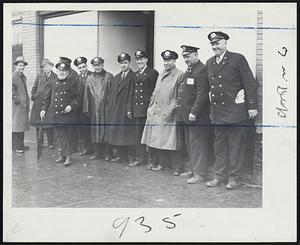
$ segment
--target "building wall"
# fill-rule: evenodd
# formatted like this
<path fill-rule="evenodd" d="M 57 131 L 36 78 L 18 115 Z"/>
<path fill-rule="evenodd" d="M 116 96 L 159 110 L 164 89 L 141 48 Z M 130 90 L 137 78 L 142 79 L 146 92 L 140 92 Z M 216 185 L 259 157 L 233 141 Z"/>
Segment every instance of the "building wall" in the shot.
<path fill-rule="evenodd" d="M 25 23 L 35 23 L 38 24 L 39 22 L 38 16 L 37 12 L 29 11 L 25 11 L 27 12 L 23 12 L 23 24 L 24 22 L 23 29 L 23 55 L 28 64 L 24 73 L 27 77 L 27 84 L 29 91 L 30 91 L 33 84 L 34 80 L 39 72 L 40 70 L 40 61 L 39 36 L 39 32 L 41 27 L 38 25 L 29 25 Z"/>

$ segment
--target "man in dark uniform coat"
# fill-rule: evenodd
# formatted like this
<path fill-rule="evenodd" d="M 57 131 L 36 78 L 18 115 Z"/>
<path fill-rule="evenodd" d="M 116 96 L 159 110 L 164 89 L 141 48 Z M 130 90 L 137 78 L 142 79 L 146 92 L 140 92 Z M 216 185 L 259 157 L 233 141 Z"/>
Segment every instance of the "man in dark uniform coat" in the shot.
<path fill-rule="evenodd" d="M 81 106 L 79 110 L 80 112 L 80 128 L 78 128 L 79 134 L 79 138 L 82 144 L 81 146 L 82 150 L 80 153 L 81 156 L 86 155 L 92 153 L 91 134 L 91 128 L 89 124 L 91 123 L 90 117 L 85 113 L 82 113 L 82 107 L 84 92 L 85 90 L 87 77 L 93 73 L 87 69 L 87 59 L 84 57 L 78 57 L 78 58 L 74 60 L 74 64 L 78 69 L 80 73 L 78 76 L 78 80 L 79 84 L 78 83 L 79 92 L 81 96 Z"/>
<path fill-rule="evenodd" d="M 135 126 L 136 131 L 135 135 L 136 139 L 136 143 L 135 147 L 136 157 L 135 162 L 129 165 L 130 167 L 146 164 L 146 145 L 140 143 L 142 136 L 144 127 L 146 120 L 148 106 L 150 102 L 151 97 L 155 87 L 158 75 L 157 71 L 147 66 L 148 56 L 146 52 L 138 49 L 135 53 L 136 62 L 138 66 L 138 71 L 135 72 L 135 82 L 133 82 L 130 91 L 129 98 L 127 106 L 127 113 L 129 118 L 133 118 L 135 122 L 136 128 Z"/>
<path fill-rule="evenodd" d="M 78 123 L 78 110 L 80 106 L 80 95 L 78 89 L 78 84 L 77 77 L 75 80 L 69 72 L 70 66 L 66 63 L 60 62 L 55 65 L 58 72 L 57 79 L 52 81 L 46 85 L 44 98 L 42 104 L 40 115 L 45 124 L 49 125 L 55 125 L 60 138 L 61 150 L 61 156 L 55 161 L 58 163 L 64 163 L 65 166 L 68 166 L 72 164 L 71 156 L 73 151 L 71 143 L 72 139 L 73 129 L 71 125 Z"/>
<path fill-rule="evenodd" d="M 241 171 L 245 157 L 247 134 L 247 125 L 251 125 L 248 119 L 253 119 L 257 114 L 256 104 L 257 96 L 256 91 L 257 87 L 257 83 L 244 56 L 240 54 L 227 51 L 226 46 L 229 37 L 226 33 L 220 32 L 211 32 L 208 37 L 215 55 L 207 61 L 207 66 L 210 91 L 211 110 L 210 115 L 212 122 L 215 126 L 215 139 L 214 148 L 216 156 L 215 171 L 215 178 L 211 181 L 207 182 L 207 186 L 212 187 L 219 185 L 223 182 L 227 183 L 226 189 L 233 189 L 238 188 Z"/>
<path fill-rule="evenodd" d="M 73 125 L 72 130 L 73 130 L 72 139 L 71 144 L 72 142 L 72 150 L 73 152 L 77 152 L 78 150 L 79 130 L 79 127 L 82 127 L 79 125 Z M 66 57 L 58 57 L 60 58 L 59 62 L 62 62 L 68 64 L 70 68 L 69 72 L 70 78 L 71 79 L 76 79 L 78 82 L 78 73 L 73 69 L 72 69 L 71 65 L 72 61 L 70 58 Z M 79 122 L 80 122 L 80 115 L 78 112 L 78 119 L 75 120 Z"/>
<path fill-rule="evenodd" d="M 208 152 L 208 146 L 209 126 L 210 122 L 209 117 L 209 101 L 208 94 L 209 90 L 206 67 L 198 58 L 198 48 L 192 46 L 182 45 L 182 55 L 188 67 L 183 78 L 178 85 L 177 106 L 175 117 L 179 127 L 181 141 L 183 145 L 182 149 L 186 149 L 189 160 L 189 166 L 185 166 L 185 172 L 180 174 L 181 177 L 188 178 L 187 183 L 191 184 L 203 182 L 207 179 L 208 169 L 207 170 Z M 178 175 L 183 170 L 184 166 L 181 166 L 173 175 Z"/>
<path fill-rule="evenodd" d="M 133 147 L 135 143 L 134 134 L 134 119 L 128 118 L 127 113 L 127 105 L 129 98 L 129 93 L 132 81 L 134 82 L 135 75 L 130 66 L 131 58 L 129 54 L 125 53 L 121 53 L 117 58 L 118 63 L 120 64 L 121 70 L 114 78 L 114 80 L 111 85 L 109 100 L 109 104 L 110 118 L 109 122 L 110 126 L 108 132 L 109 133 L 108 140 L 109 144 L 113 145 L 116 149 L 118 155 L 114 158 L 110 161 L 119 161 L 121 160 L 128 161 L 133 164 L 134 160 Z"/>
<path fill-rule="evenodd" d="M 54 80 L 58 79 L 57 78 L 56 72 L 55 74 L 52 69 L 54 64 L 48 59 L 44 59 L 42 62 L 41 66 L 43 70 L 43 72 L 37 75 L 31 91 L 31 100 L 33 101 L 33 105 L 31 110 L 30 119 L 30 125 L 34 127 L 36 127 L 36 134 L 38 138 L 39 131 L 42 127 L 45 133 L 46 132 L 48 143 L 48 147 L 51 149 L 55 148 L 54 147 L 54 129 L 51 125 L 47 126 L 42 126 L 41 123 L 40 113 L 43 99 L 44 98 L 44 94 L 45 86 L 53 80 Z M 43 144 L 43 137 L 41 143 Z"/>

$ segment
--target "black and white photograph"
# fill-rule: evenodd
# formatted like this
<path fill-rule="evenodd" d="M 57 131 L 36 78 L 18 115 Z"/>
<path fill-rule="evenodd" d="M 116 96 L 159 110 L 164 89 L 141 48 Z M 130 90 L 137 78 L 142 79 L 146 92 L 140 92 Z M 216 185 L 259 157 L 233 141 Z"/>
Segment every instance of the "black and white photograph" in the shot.
<path fill-rule="evenodd" d="M 4 7 L 4 86 L 3 93 L 4 129 L 3 150 L 4 206 L 4 241 L 109 241 L 294 241 L 296 237 L 296 64 L 296 4 L 204 3 L 140 3 L 34 4 L 6 3 Z"/>

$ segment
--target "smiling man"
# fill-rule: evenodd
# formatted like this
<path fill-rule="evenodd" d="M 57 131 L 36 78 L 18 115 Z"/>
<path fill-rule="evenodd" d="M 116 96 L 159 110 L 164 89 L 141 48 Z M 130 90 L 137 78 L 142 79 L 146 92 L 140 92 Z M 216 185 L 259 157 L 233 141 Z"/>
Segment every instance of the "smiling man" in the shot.
<path fill-rule="evenodd" d="M 110 89 L 113 79 L 113 75 L 109 72 L 104 69 L 104 59 L 100 57 L 94 57 L 91 61 L 94 71 L 87 79 L 86 84 L 83 100 L 83 105 L 82 112 L 88 114 L 91 120 L 91 141 L 93 145 L 93 155 L 88 159 L 95 160 L 100 157 L 101 153 L 106 152 L 107 146 L 105 138 L 105 134 L 107 134 L 107 124 L 109 116 L 107 112 L 108 106 L 108 101 L 110 93 Z"/>
<path fill-rule="evenodd" d="M 206 180 L 208 172 L 207 165 L 208 161 L 209 129 L 210 120 L 209 119 L 209 100 L 208 95 L 209 89 L 208 84 L 206 67 L 200 60 L 198 56 L 198 47 L 182 45 L 182 55 L 185 62 L 188 67 L 182 80 L 178 84 L 176 119 L 179 125 L 181 141 L 183 142 L 183 149 L 186 149 L 189 161 L 189 164 L 183 165 L 178 168 L 173 175 L 179 175 L 184 178 L 188 178 L 187 183 L 192 184 L 200 183 Z"/>
<path fill-rule="evenodd" d="M 68 63 L 58 62 L 55 66 L 57 70 L 57 78 L 50 81 L 46 86 L 44 92 L 44 97 L 42 104 L 40 115 L 42 121 L 47 125 L 51 125 L 55 127 L 60 138 L 61 150 L 61 155 L 56 161 L 56 163 L 64 163 L 64 166 L 70 166 L 73 162 L 71 156 L 73 152 L 72 149 L 72 141 L 73 129 L 72 125 L 78 123 L 78 111 L 80 104 L 80 96 L 78 90 L 78 82 L 70 73 L 70 67 Z"/>
<path fill-rule="evenodd" d="M 218 31 L 209 33 L 208 38 L 212 46 L 212 49 L 215 55 L 207 61 L 207 66 L 210 89 L 210 116 L 212 121 L 215 125 L 215 136 L 214 149 L 216 157 L 215 168 L 215 178 L 211 181 L 207 182 L 207 187 L 214 187 L 219 185 L 224 182 L 227 183 L 226 189 L 234 189 L 238 187 L 242 168 L 245 158 L 247 135 L 247 125 L 251 125 L 248 120 L 254 119 L 257 114 L 256 103 L 257 96 L 256 93 L 257 83 L 244 56 L 240 54 L 227 51 L 227 41 L 230 37 L 226 33 Z"/>
<path fill-rule="evenodd" d="M 133 118 L 136 125 L 135 142 L 135 150 L 136 154 L 135 158 L 135 162 L 129 165 L 130 167 L 142 165 L 146 165 L 146 146 L 140 143 L 142 136 L 147 115 L 147 111 L 151 96 L 155 87 L 157 78 L 158 76 L 158 72 L 147 65 L 148 61 L 148 54 L 144 51 L 138 49 L 135 53 L 136 62 L 139 70 L 135 72 L 135 80 L 132 84 L 130 91 L 129 98 L 127 106 L 127 114 L 129 118 Z"/>
<path fill-rule="evenodd" d="M 176 68 L 176 61 L 179 55 L 174 51 L 170 50 L 166 50 L 161 53 L 165 69 L 160 74 L 157 81 L 156 86 L 151 98 L 149 107 L 147 111 L 147 117 L 146 126 L 144 129 L 142 139 L 142 143 L 148 145 L 150 148 L 151 159 L 153 160 L 153 165 L 149 164 L 147 169 L 157 170 L 161 170 L 166 168 L 170 169 L 175 166 L 177 166 L 181 159 L 181 155 L 179 151 L 180 147 L 178 140 L 176 123 L 174 118 L 176 106 L 177 83 L 182 80 L 183 72 Z M 156 162 L 156 166 L 152 166 L 155 164 Z"/>

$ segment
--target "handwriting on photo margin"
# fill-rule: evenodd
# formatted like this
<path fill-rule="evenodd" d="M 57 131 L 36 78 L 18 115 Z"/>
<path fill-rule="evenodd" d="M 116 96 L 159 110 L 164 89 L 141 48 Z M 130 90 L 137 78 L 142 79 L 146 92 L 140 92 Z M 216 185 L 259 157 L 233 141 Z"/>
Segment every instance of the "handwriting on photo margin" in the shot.
<path fill-rule="evenodd" d="M 132 217 L 119 217 L 114 220 L 112 225 L 113 229 L 116 229 L 120 228 L 121 230 L 119 236 L 119 238 L 121 238 L 125 230 L 126 229 L 131 218 Z M 140 216 L 133 221 L 145 229 L 144 232 L 144 233 L 148 233 L 152 231 L 152 227 L 149 223 L 145 221 L 147 219 L 143 216 Z M 172 221 L 170 217 L 165 217 L 160 220 L 166 224 L 165 228 L 170 230 L 176 228 L 176 223 L 173 221 Z M 173 215 L 173 219 L 174 218 L 181 215 L 180 213 L 178 214 Z"/>
<path fill-rule="evenodd" d="M 279 96 L 280 101 L 280 105 L 276 107 L 278 116 L 282 118 L 286 118 L 287 114 L 285 113 L 289 110 L 288 109 L 286 106 L 286 98 L 288 90 L 288 88 L 286 84 L 288 81 L 286 78 L 286 68 L 283 66 L 281 67 L 282 71 L 282 75 L 281 73 L 282 81 L 283 81 L 285 85 L 284 86 L 278 85 L 276 91 Z M 282 51 L 284 52 L 278 51 L 277 51 L 280 56 L 285 57 L 286 57 L 288 50 L 286 47 L 282 47 Z"/>

